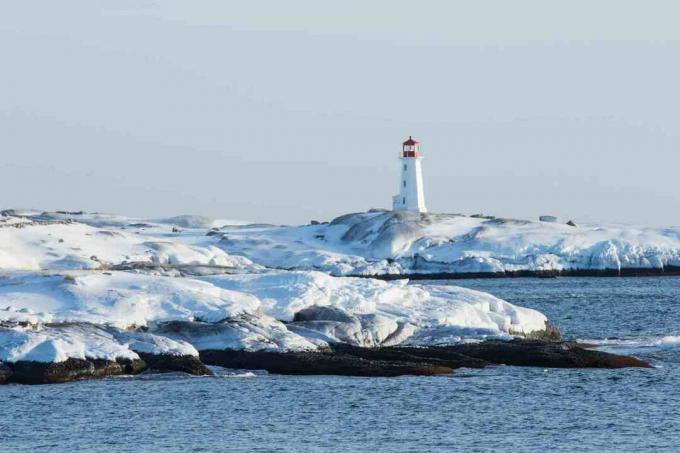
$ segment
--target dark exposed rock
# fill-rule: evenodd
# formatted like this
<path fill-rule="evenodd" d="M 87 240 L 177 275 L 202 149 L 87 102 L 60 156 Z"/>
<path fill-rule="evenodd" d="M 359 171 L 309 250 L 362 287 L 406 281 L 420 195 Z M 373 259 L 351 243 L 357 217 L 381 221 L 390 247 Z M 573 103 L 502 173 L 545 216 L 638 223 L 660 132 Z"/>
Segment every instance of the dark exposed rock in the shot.
<path fill-rule="evenodd" d="M 192 356 L 157 355 L 140 353 L 142 359 L 109 361 L 98 359 L 69 359 L 63 362 L 53 363 L 30 362 L 0 363 L 0 384 L 10 382 L 29 384 L 45 384 L 126 374 L 136 374 L 148 369 L 162 372 L 177 371 L 197 375 L 213 375 L 204 363 L 230 368 L 247 369 L 262 369 L 274 374 L 297 375 L 329 375 L 390 377 L 405 375 L 429 376 L 449 373 L 458 368 L 481 368 L 491 365 L 506 365 L 551 368 L 617 368 L 636 367 L 651 368 L 650 364 L 634 357 L 617 355 L 587 349 L 588 345 L 566 342 L 556 342 L 522 339 L 509 341 L 496 340 L 451 346 L 362 348 L 345 344 L 336 344 L 327 349 L 319 351 L 296 352 L 247 351 L 230 349 L 220 350 L 205 350 L 200 352 L 200 359 Z"/>
<path fill-rule="evenodd" d="M 493 363 L 520 366 L 531 366 L 551 368 L 616 368 L 637 367 L 652 368 L 650 364 L 634 357 L 618 355 L 586 349 L 576 343 L 562 342 L 549 342 L 523 339 L 508 341 L 489 341 L 471 344 L 463 344 L 445 347 L 443 349 L 480 359 Z"/>
<path fill-rule="evenodd" d="M 206 365 L 201 362 L 198 357 L 186 355 L 181 356 L 166 354 L 153 354 L 138 352 L 138 354 L 147 364 L 149 370 L 160 372 L 182 372 L 194 375 L 202 376 L 207 375 L 211 376 L 215 374 L 207 368 Z"/>
<path fill-rule="evenodd" d="M 465 367 L 470 368 L 482 368 L 491 364 L 487 361 L 437 347 L 393 347 L 365 348 L 342 344 L 336 344 L 331 348 L 337 353 L 352 355 L 370 360 L 375 360 L 401 362 L 426 363 L 448 367 L 453 369 Z"/>
<path fill-rule="evenodd" d="M 100 359 L 80 359 L 70 358 L 65 361 L 53 363 L 49 363 L 30 361 L 24 361 L 8 364 L 13 373 L 8 381 L 26 384 L 45 384 L 66 382 L 81 379 L 98 378 L 108 376 L 139 373 L 146 368 L 146 364 L 141 360 L 120 359 L 116 361 L 112 361 Z"/>
<path fill-rule="evenodd" d="M 424 271 L 420 272 L 406 272 L 398 274 L 348 274 L 347 277 L 368 278 L 373 278 L 386 281 L 407 279 L 412 280 L 446 280 L 492 278 L 534 278 L 557 277 L 631 277 L 654 276 L 680 276 L 680 266 L 672 265 L 667 265 L 663 267 L 637 268 L 586 269 L 534 270 L 467 272 Z M 432 261 L 424 261 L 416 264 L 415 268 L 425 268 L 432 265 Z"/>
<path fill-rule="evenodd" d="M 7 383 L 10 379 L 12 374 L 13 374 L 12 370 L 5 364 L 1 362 L 0 363 L 0 385 Z"/>
<path fill-rule="evenodd" d="M 404 375 L 423 375 L 427 376 L 452 373 L 452 368 L 435 363 L 421 362 L 377 360 L 369 360 L 354 355 L 334 353 L 330 351 L 312 352 L 291 352 L 283 353 L 263 351 L 250 352 L 227 349 L 225 350 L 206 350 L 200 352 L 201 360 L 208 364 L 221 366 L 229 368 L 252 369 L 263 369 L 271 373 L 291 375 L 330 375 L 388 377 Z"/>
<path fill-rule="evenodd" d="M 52 363 L 29 361 L 19 361 L 15 363 L 0 363 L 0 384 L 10 382 L 26 384 L 47 384 L 68 382 L 74 380 L 98 378 L 119 375 L 135 375 L 147 370 L 158 372 L 182 372 L 194 375 L 214 375 L 197 357 L 189 356 L 177 356 L 161 354 L 157 355 L 142 353 L 137 354 L 142 358 L 133 360 L 121 359 L 114 361 L 99 359 L 80 359 L 70 358 L 65 361 Z"/>
<path fill-rule="evenodd" d="M 317 321 L 321 320 L 326 321 L 335 321 L 349 323 L 354 321 L 355 317 L 340 308 L 331 306 L 321 306 L 313 305 L 300 310 L 294 314 L 293 322 Z"/>
<path fill-rule="evenodd" d="M 449 374 L 453 369 L 464 367 L 479 368 L 491 365 L 502 365 L 529 366 L 547 368 L 599 368 L 652 367 L 648 363 L 634 357 L 617 355 L 586 349 L 575 343 L 532 340 L 494 341 L 448 346 L 422 347 L 398 347 L 364 348 L 342 344 L 333 345 L 330 349 L 317 352 L 284 352 L 221 350 L 200 351 L 201 360 L 206 363 L 230 368 L 253 369 L 263 369 L 274 374 L 315 375 L 381 376 Z"/>
<path fill-rule="evenodd" d="M 523 334 L 524 337 L 528 339 L 539 340 L 549 342 L 557 342 L 561 340 L 561 334 L 557 327 L 550 322 L 546 320 L 546 326 L 545 330 L 531 332 L 527 334 Z"/>

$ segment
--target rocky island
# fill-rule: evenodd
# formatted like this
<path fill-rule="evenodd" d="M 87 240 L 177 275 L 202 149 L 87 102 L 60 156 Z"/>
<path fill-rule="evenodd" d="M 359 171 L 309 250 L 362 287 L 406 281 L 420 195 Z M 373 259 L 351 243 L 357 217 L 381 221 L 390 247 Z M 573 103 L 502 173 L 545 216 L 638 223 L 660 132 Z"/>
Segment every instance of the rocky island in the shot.
<path fill-rule="evenodd" d="M 283 374 L 335 374 L 357 376 L 431 375 L 452 373 L 456 368 L 500 365 L 610 368 L 650 366 L 638 359 L 601 352 L 564 340 L 542 313 L 512 304 L 485 293 L 448 285 L 410 284 L 404 279 L 389 281 L 340 275 L 390 275 L 440 267 L 423 267 L 423 263 L 443 262 L 441 256 L 455 257 L 461 242 L 445 237 L 456 227 L 460 233 L 476 224 L 476 235 L 466 236 L 470 242 L 499 234 L 494 228 L 509 230 L 511 223 L 482 224 L 488 220 L 426 214 L 374 212 L 344 216 L 330 223 L 286 228 L 183 216 L 169 219 L 132 219 L 112 215 L 60 212 L 4 211 L 0 219 L 0 383 L 55 383 L 78 379 L 156 371 L 177 371 L 200 375 L 211 375 L 210 366 L 262 370 Z M 654 233 L 667 236 L 663 248 L 627 248 L 629 263 L 675 265 L 679 257 L 672 247 L 674 230 Z M 514 266 L 534 265 L 543 259 L 526 248 L 515 251 Z M 466 261 L 509 266 L 506 255 L 486 253 Z M 577 251 L 563 240 L 563 250 L 571 247 L 573 257 L 584 257 L 586 247 Z M 516 235 L 541 226 L 523 225 Z M 642 233 L 625 232 L 624 236 L 640 239 Z"/>

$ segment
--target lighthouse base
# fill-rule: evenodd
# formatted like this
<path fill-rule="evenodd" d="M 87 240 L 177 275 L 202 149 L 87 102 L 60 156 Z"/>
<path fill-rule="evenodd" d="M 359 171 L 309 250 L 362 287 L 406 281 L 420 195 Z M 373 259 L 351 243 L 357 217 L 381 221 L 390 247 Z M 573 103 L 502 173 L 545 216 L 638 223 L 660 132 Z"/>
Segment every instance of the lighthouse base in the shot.
<path fill-rule="evenodd" d="M 426 213 L 427 209 L 423 206 L 414 205 L 408 206 L 405 199 L 402 195 L 394 195 L 392 198 L 392 209 L 395 211 L 402 211 L 415 212 Z"/>

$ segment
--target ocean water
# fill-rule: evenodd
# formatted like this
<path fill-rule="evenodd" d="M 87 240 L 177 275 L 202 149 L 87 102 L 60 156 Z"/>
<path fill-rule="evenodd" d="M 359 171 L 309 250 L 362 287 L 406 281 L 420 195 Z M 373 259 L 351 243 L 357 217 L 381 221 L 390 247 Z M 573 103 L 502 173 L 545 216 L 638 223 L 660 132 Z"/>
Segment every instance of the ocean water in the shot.
<path fill-rule="evenodd" d="M 602 370 L 548 370 L 531 368 L 501 367 L 478 370 L 458 370 L 454 375 L 441 377 L 360 378 L 334 377 L 289 377 L 220 369 L 219 377 L 191 377 L 180 375 L 149 375 L 44 386 L 0 386 L 0 452 L 67 451 L 131 452 L 136 451 L 338 451 L 342 452 L 373 451 L 678 451 L 680 447 L 680 278 L 591 278 L 459 280 L 450 283 L 486 291 L 520 305 L 535 308 L 547 314 L 568 338 L 598 343 L 611 352 L 630 353 L 653 362 L 655 369 Z"/>

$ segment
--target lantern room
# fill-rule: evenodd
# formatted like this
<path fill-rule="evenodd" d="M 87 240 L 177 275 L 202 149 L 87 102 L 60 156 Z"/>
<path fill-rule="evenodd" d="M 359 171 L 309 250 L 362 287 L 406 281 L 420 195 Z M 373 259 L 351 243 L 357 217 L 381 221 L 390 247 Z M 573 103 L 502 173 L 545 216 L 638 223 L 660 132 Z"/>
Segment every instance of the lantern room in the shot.
<path fill-rule="evenodd" d="M 419 157 L 419 142 L 415 140 L 410 136 L 407 141 L 403 142 L 403 157 Z"/>

